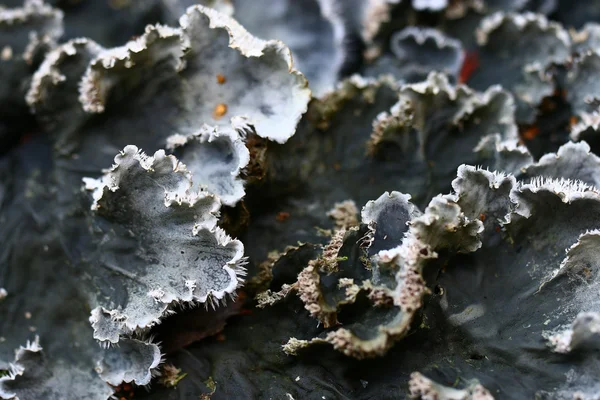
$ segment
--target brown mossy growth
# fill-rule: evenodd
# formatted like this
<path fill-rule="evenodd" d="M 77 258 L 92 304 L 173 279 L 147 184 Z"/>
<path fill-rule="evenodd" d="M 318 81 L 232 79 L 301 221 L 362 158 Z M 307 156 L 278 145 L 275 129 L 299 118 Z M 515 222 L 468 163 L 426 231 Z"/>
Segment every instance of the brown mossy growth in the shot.
<path fill-rule="evenodd" d="M 347 230 L 345 229 L 340 229 L 334 233 L 330 241 L 324 248 L 322 256 L 318 259 L 314 261 L 316 266 L 318 270 L 322 272 L 331 273 L 337 271 L 338 263 L 338 257 L 339 251 L 342 247 Z"/>
<path fill-rule="evenodd" d="M 311 315 L 319 320 L 326 328 L 337 325 L 338 322 L 336 310 L 332 310 L 328 309 L 327 305 L 324 301 L 323 296 L 319 289 L 320 276 L 315 265 L 316 263 L 314 259 L 298 276 L 297 286 L 298 292 L 306 310 L 308 310 Z"/>
<path fill-rule="evenodd" d="M 250 161 L 242 173 L 248 183 L 251 184 L 259 182 L 263 180 L 267 172 L 267 160 L 268 140 L 260 137 L 254 133 L 249 133 L 246 139 L 246 146 L 250 153 Z"/>
<path fill-rule="evenodd" d="M 310 261 L 308 266 L 298 275 L 297 288 L 300 298 L 311 315 L 319 320 L 327 328 L 338 324 L 337 315 L 337 309 L 330 307 L 324 299 L 323 294 L 319 286 L 320 282 L 320 273 L 331 273 L 337 270 L 338 264 L 338 255 L 343 243 L 346 232 L 345 228 L 334 233 L 331 240 L 325 247 L 322 254 L 319 258 Z"/>
<path fill-rule="evenodd" d="M 277 267 L 279 271 L 290 272 L 289 265 L 285 264 L 286 257 L 291 257 L 294 252 L 300 252 L 312 248 L 316 251 L 317 245 L 303 244 L 296 246 L 288 246 L 282 251 L 274 250 L 269 252 L 267 257 L 268 258 L 258 264 L 257 268 L 258 270 L 256 274 L 245 283 L 245 289 L 254 293 L 266 291 L 273 282 L 273 269 Z M 276 265 L 280 260 L 285 262 L 283 266 L 278 266 Z M 276 290 L 278 289 L 277 285 L 271 289 Z M 304 267 L 304 265 L 299 265 L 300 269 Z"/>
<path fill-rule="evenodd" d="M 268 253 L 267 259 L 258 264 L 258 272 L 253 277 L 249 279 L 245 285 L 246 289 L 252 290 L 257 292 L 266 290 L 270 284 L 273 276 L 272 268 L 277 261 L 291 249 L 295 249 L 298 247 L 289 246 L 282 252 L 275 250 Z"/>
<path fill-rule="evenodd" d="M 415 114 L 415 110 L 411 106 L 410 102 L 402 102 L 395 105 L 392 114 L 383 113 L 378 118 L 373 121 L 373 130 L 370 138 L 367 144 L 367 155 L 374 157 L 377 157 L 384 146 L 381 145 L 386 137 L 394 135 L 394 131 L 400 132 L 413 124 L 413 119 Z"/>
<path fill-rule="evenodd" d="M 386 289 L 373 285 L 371 281 L 363 282 L 362 288 L 368 291 L 367 295 L 368 299 L 372 302 L 375 307 L 394 307 L 394 300 Z"/>
<path fill-rule="evenodd" d="M 288 294 L 294 290 L 296 286 L 293 285 L 283 284 L 280 291 L 274 292 L 269 289 L 258 294 L 255 298 L 258 304 L 257 305 L 258 308 L 262 308 L 273 305 L 281 301 L 286 298 Z"/>
<path fill-rule="evenodd" d="M 358 216 L 359 212 L 358 208 L 353 200 L 346 200 L 339 203 L 334 204 L 334 207 L 326 214 L 334 220 L 335 225 L 337 229 L 347 229 L 359 225 Z"/>

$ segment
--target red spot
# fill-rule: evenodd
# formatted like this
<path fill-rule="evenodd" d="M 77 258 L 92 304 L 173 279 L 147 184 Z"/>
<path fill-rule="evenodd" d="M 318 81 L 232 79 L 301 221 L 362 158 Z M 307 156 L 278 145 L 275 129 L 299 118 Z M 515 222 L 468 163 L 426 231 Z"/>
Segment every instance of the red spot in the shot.
<path fill-rule="evenodd" d="M 482 213 L 481 213 L 479 217 L 479 218 L 481 222 L 485 222 L 486 218 L 486 215 Z"/>
<path fill-rule="evenodd" d="M 226 338 L 224 334 L 221 333 L 217 335 L 216 338 L 217 341 L 222 342 L 226 340 Z"/>
<path fill-rule="evenodd" d="M 496 226 L 495 229 L 496 232 L 500 232 L 501 231 L 501 227 L 500 226 Z"/>
<path fill-rule="evenodd" d="M 282 211 L 283 212 L 279 212 L 276 217 L 276 220 L 280 222 L 286 221 L 290 216 L 290 214 L 291 213 Z"/>
<path fill-rule="evenodd" d="M 240 311 L 240 315 L 246 316 L 254 314 L 252 313 L 254 312 L 250 309 L 243 309 Z"/>
<path fill-rule="evenodd" d="M 245 291 L 241 290 L 240 289 L 237 293 L 237 301 L 245 301 L 248 297 L 247 293 Z"/>
<path fill-rule="evenodd" d="M 479 66 L 479 57 L 477 51 L 473 51 L 467 52 L 465 51 L 464 61 L 459 75 L 459 82 L 464 83 L 468 81 L 474 72 Z"/>

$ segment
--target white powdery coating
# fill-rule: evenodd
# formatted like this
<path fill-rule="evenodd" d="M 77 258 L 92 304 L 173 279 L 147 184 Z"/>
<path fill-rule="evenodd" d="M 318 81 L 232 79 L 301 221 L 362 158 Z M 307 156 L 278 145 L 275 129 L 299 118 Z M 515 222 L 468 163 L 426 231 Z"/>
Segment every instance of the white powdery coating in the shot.
<path fill-rule="evenodd" d="M 179 149 L 183 152 L 180 160 L 184 162 L 188 169 L 192 174 L 195 183 L 209 192 L 216 195 L 224 205 L 233 206 L 245 196 L 244 181 L 240 176 L 242 171 L 248 164 L 250 160 L 250 154 L 239 131 L 231 129 L 224 129 L 214 126 L 203 125 L 200 130 L 192 134 L 185 136 L 177 134 L 167 138 L 167 149 Z"/>
<path fill-rule="evenodd" d="M 116 307 L 111 305 L 99 306 L 92 310 L 90 321 L 95 331 L 94 338 L 107 343 L 117 343 L 120 336 L 159 323 L 161 318 L 171 313 L 172 306 L 178 303 L 192 304 L 225 301 L 225 296 L 233 294 L 245 275 L 242 243 L 229 237 L 217 224 L 216 215 L 219 209 L 218 199 L 199 191 L 192 190 L 192 181 L 186 167 L 173 156 L 166 156 L 163 150 L 158 151 L 151 157 L 142 153 L 134 146 L 128 146 L 115 159 L 115 166 L 100 179 L 85 178 L 86 189 L 93 191 L 92 209 L 108 220 L 121 235 L 132 235 L 139 240 L 140 254 L 152 252 L 150 256 L 136 258 L 121 265 L 120 257 L 112 261 L 111 268 L 133 279 L 127 282 L 127 302 Z M 105 236 L 106 240 L 120 240 L 119 234 L 113 237 L 107 232 Z M 121 278 L 116 278 L 115 285 L 122 284 Z"/>

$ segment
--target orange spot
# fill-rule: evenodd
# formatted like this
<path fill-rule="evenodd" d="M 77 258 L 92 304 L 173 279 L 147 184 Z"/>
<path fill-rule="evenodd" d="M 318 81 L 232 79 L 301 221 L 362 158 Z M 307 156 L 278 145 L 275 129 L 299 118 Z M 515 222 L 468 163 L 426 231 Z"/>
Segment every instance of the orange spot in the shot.
<path fill-rule="evenodd" d="M 226 104 L 223 103 L 219 103 L 214 109 L 213 114 L 213 118 L 215 119 L 219 119 L 224 116 L 227 112 L 228 108 Z"/>
<path fill-rule="evenodd" d="M 532 126 L 524 131 L 522 134 L 523 139 L 528 140 L 533 140 L 540 132 L 539 128 Z"/>
<path fill-rule="evenodd" d="M 216 77 L 218 85 L 219 84 L 224 84 L 226 82 L 226 78 L 225 76 L 221 74 L 217 74 Z"/>
<path fill-rule="evenodd" d="M 127 383 L 124 383 L 122 386 L 122 390 L 126 392 L 128 392 L 132 390 L 132 388 L 131 384 Z"/>
<path fill-rule="evenodd" d="M 576 116 L 571 116 L 569 121 L 570 125 L 571 126 L 572 126 L 576 125 L 579 121 L 578 122 L 578 117 Z"/>
<path fill-rule="evenodd" d="M 500 232 L 501 230 L 500 226 L 496 226 L 495 229 L 496 232 Z"/>
<path fill-rule="evenodd" d="M 480 214 L 479 218 L 481 222 L 485 222 L 486 218 L 486 215 L 482 213 L 483 214 Z"/>
<path fill-rule="evenodd" d="M 338 171 L 342 168 L 341 167 L 340 163 L 336 163 L 338 162 L 334 163 L 333 168 L 337 171 Z"/>
<path fill-rule="evenodd" d="M 216 336 L 216 340 L 222 342 L 226 340 L 226 338 L 224 334 L 221 333 Z"/>
<path fill-rule="evenodd" d="M 459 76 L 459 82 L 464 83 L 468 81 L 474 72 L 479 66 L 479 57 L 476 51 L 470 52 L 465 52 L 465 55 L 462 67 Z"/>
<path fill-rule="evenodd" d="M 286 221 L 290 216 L 290 214 L 291 213 L 282 211 L 283 212 L 279 212 L 276 217 L 276 220 L 281 222 Z"/>

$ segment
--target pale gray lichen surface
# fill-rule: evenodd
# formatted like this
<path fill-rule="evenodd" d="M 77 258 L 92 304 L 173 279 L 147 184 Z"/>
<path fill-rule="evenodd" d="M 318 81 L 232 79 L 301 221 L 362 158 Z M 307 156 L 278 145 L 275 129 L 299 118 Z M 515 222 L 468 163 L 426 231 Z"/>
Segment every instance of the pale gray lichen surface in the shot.
<path fill-rule="evenodd" d="M 555 0 L 347 0 L 217 0 L 81 1 L 0 0 L 0 398 L 5 399 L 372 399 L 595 399 L 599 390 L 600 306 L 598 291 L 598 250 L 600 243 L 600 96 L 597 83 L 600 43 L 598 3 Z"/>

